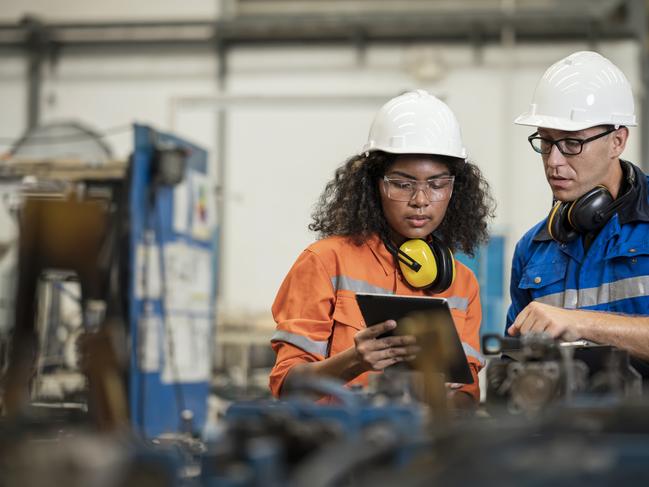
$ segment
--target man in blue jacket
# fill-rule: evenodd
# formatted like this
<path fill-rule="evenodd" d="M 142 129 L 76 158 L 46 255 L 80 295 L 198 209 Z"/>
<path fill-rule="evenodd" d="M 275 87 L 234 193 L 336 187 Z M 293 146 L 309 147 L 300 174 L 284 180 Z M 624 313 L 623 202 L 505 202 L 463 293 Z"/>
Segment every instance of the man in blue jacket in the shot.
<path fill-rule="evenodd" d="M 512 303 L 508 311 L 506 333 L 513 336 L 540 331 L 568 340 L 583 339 L 624 349 L 637 358 L 649 360 L 649 207 L 646 175 L 636 166 L 621 158 L 629 135 L 627 127 L 636 125 L 633 96 L 627 79 L 617 66 L 595 52 L 576 52 L 552 65 L 545 73 L 537 85 L 529 111 L 518 117 L 514 123 L 535 127 L 536 131 L 528 139 L 533 149 L 541 155 L 547 180 L 551 187 L 555 203 L 547 218 L 530 229 L 517 244 L 513 260 L 510 291 Z"/>

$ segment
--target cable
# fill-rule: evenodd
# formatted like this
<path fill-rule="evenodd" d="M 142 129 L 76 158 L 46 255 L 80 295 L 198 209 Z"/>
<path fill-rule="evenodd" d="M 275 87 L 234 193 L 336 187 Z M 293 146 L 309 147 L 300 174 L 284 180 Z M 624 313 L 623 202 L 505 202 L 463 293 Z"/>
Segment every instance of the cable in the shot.
<path fill-rule="evenodd" d="M 12 137 L 0 136 L 0 145 L 11 146 L 18 144 L 20 142 L 26 146 L 30 146 L 53 145 L 78 141 L 92 140 L 94 138 L 103 138 L 129 132 L 132 131 L 133 126 L 130 124 L 126 124 L 108 128 L 99 133 L 94 131 L 84 134 L 65 135 L 53 136 L 29 136 L 28 140 L 24 140 L 26 136 Z"/>

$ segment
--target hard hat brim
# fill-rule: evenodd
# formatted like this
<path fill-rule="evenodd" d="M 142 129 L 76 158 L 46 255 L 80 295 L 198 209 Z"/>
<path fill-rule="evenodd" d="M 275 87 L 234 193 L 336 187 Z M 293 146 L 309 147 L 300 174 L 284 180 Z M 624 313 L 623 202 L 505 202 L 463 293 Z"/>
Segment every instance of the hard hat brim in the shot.
<path fill-rule="evenodd" d="M 423 154 L 430 155 L 447 156 L 466 160 L 467 158 L 466 150 L 464 148 L 461 153 L 458 153 L 450 151 L 445 151 L 437 150 L 433 151 L 428 147 L 417 147 L 397 148 L 391 147 L 371 146 L 371 147 L 366 144 L 361 153 L 377 151 L 380 151 L 393 154 Z"/>
<path fill-rule="evenodd" d="M 526 112 L 515 119 L 514 123 L 518 125 L 535 127 L 568 131 L 578 131 L 602 125 L 617 125 L 634 126 L 638 123 L 616 123 L 609 120 L 594 120 L 574 121 L 563 118 L 539 115 L 531 115 Z"/>

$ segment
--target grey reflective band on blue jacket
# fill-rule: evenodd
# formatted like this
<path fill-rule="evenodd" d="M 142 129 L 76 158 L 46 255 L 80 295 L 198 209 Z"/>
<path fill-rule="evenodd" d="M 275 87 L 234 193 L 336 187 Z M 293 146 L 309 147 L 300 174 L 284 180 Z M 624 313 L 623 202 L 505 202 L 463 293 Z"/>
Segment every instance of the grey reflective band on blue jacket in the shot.
<path fill-rule="evenodd" d="M 326 357 L 328 348 L 328 341 L 314 341 L 304 336 L 280 330 L 276 330 L 271 338 L 271 342 L 280 341 L 289 343 L 303 350 L 308 353 L 319 355 Z"/>
<path fill-rule="evenodd" d="M 351 278 L 343 275 L 331 277 L 332 285 L 336 291 L 341 290 L 346 290 L 358 293 L 394 294 L 391 290 L 369 284 L 365 281 Z"/>
<path fill-rule="evenodd" d="M 373 285 L 365 281 L 351 278 L 343 275 L 331 277 L 332 285 L 336 291 L 341 290 L 351 291 L 357 293 L 395 294 L 392 290 Z M 468 307 L 468 299 L 463 297 L 452 296 L 447 298 L 446 298 L 450 308 L 466 311 Z"/>
<path fill-rule="evenodd" d="M 474 349 L 473 347 L 468 344 L 464 342 L 462 342 L 462 346 L 466 356 L 468 357 L 470 356 L 478 360 L 481 367 L 485 366 L 485 360 L 482 354 Z"/>
<path fill-rule="evenodd" d="M 603 284 L 598 287 L 589 288 L 578 290 L 572 289 L 568 289 L 563 292 L 548 295 L 535 298 L 538 302 L 568 309 L 574 309 L 595 306 L 609 303 L 620 300 L 646 296 L 649 294 L 649 276 L 640 276 Z"/>

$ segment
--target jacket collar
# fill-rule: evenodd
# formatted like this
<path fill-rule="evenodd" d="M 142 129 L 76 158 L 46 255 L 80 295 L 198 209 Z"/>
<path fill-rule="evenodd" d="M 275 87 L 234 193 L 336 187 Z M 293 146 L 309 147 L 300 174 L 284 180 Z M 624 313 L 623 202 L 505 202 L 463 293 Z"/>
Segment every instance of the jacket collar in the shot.
<path fill-rule="evenodd" d="M 395 272 L 395 265 L 394 256 L 390 253 L 381 239 L 378 235 L 371 235 L 365 242 L 384 271 L 386 276 Z"/>

